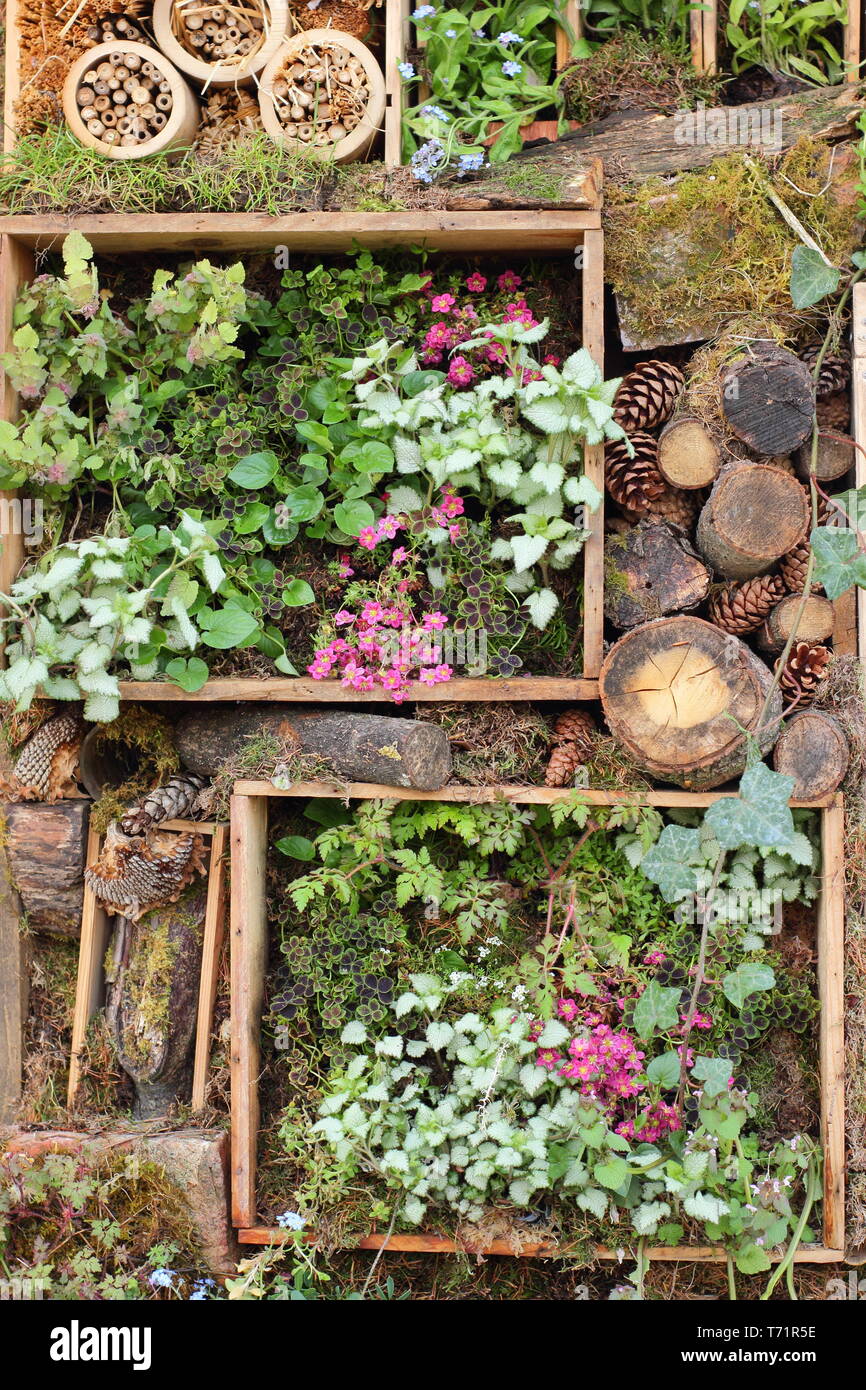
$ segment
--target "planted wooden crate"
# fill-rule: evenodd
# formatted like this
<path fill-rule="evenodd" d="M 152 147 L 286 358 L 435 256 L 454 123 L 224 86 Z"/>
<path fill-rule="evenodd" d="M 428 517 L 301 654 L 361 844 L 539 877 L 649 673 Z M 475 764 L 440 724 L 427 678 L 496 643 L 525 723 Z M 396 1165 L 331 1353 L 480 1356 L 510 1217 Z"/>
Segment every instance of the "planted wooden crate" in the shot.
<path fill-rule="evenodd" d="M 582 288 L 581 341 L 600 367 L 603 363 L 603 244 L 597 194 L 587 189 L 585 210 L 538 213 L 417 213 L 345 215 L 310 213 L 272 219 L 262 215 L 94 216 L 77 219 L 76 225 L 98 254 L 123 256 L 146 252 L 175 256 L 185 253 L 233 254 L 286 248 L 289 254 L 346 252 L 355 247 L 375 249 L 424 246 L 443 254 L 501 253 L 560 259 L 566 276 L 580 276 Z M 600 510 L 591 517 L 592 532 L 578 560 L 583 574 L 583 673 L 581 677 L 459 678 L 431 688 L 413 682 L 407 700 L 581 700 L 595 697 L 602 654 L 603 518 Z M 139 700 L 269 700 L 380 702 L 388 697 L 379 689 L 363 692 L 344 689 L 337 680 L 313 680 L 305 677 L 261 679 L 239 677 L 211 680 L 192 696 L 167 681 L 128 681 L 122 683 L 122 696 Z M 68 227 L 66 219 L 18 217 L 5 220 L 0 268 L 0 352 L 11 347 L 12 314 L 17 293 L 33 276 L 36 255 L 59 249 Z M 5 592 L 26 557 L 20 527 L 14 525 L 14 508 L 5 506 L 0 585 Z M 603 489 L 603 449 L 595 446 L 585 449 L 584 472 L 601 493 Z M 1 418 L 15 420 L 19 404 L 4 377 Z"/>
<path fill-rule="evenodd" d="M 274 798 L 393 799 L 413 801 L 487 803 L 502 799 L 517 805 L 550 804 L 567 798 L 571 792 L 538 788 L 449 788 L 442 792 L 419 793 L 363 783 L 339 787 L 325 783 L 298 784 L 284 791 L 267 782 L 242 780 L 235 784 L 230 816 L 231 866 L 231 1025 L 232 1219 L 242 1244 L 268 1245 L 294 1239 L 292 1232 L 259 1223 L 257 1201 L 257 1148 L 260 1124 L 259 1083 L 262 1066 L 260 1035 L 269 946 L 266 873 L 269 805 Z M 821 812 L 821 890 L 817 908 L 817 980 L 820 1009 L 819 1027 L 820 1140 L 823 1151 L 823 1226 L 821 1243 L 797 1249 L 795 1259 L 802 1263 L 831 1263 L 844 1257 L 844 1025 L 843 958 L 844 919 L 843 802 L 839 795 L 808 806 Z M 632 796 L 599 790 L 583 793 L 590 805 L 605 806 L 628 800 L 661 809 L 704 808 L 730 793 L 690 793 L 669 790 Z M 373 1231 L 355 1243 L 361 1248 L 449 1254 L 459 1248 L 454 1240 L 432 1233 L 382 1235 Z M 719 1246 L 650 1247 L 645 1253 L 650 1259 L 665 1261 L 724 1261 L 725 1251 Z M 521 1242 L 521 1256 L 557 1254 L 553 1245 Z M 508 1241 L 496 1239 L 480 1253 L 506 1255 L 515 1253 Z M 620 1259 L 616 1251 L 598 1247 L 597 1258 Z"/>
<path fill-rule="evenodd" d="M 724 20 L 720 12 L 719 0 L 704 0 L 699 10 L 693 11 L 691 18 L 691 41 L 693 60 L 698 70 L 709 74 L 718 70 L 719 54 L 723 46 L 723 37 L 719 32 Z M 847 21 L 845 25 L 843 57 L 846 69 L 845 81 L 852 82 L 858 79 L 862 57 L 863 33 L 863 13 L 861 0 L 847 0 Z"/>

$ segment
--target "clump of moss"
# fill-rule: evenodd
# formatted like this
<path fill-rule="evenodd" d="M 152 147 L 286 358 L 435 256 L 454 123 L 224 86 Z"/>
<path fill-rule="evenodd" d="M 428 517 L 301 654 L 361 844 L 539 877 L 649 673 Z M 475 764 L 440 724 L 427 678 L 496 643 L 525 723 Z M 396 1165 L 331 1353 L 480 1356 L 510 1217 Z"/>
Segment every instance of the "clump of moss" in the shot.
<path fill-rule="evenodd" d="M 752 315 L 772 319 L 794 334 L 821 318 L 821 310 L 794 311 L 789 289 L 792 251 L 800 242 L 766 194 L 768 181 L 835 265 L 844 265 L 861 239 L 854 201 L 845 195 L 850 172 L 830 165 L 833 152 L 821 142 L 803 139 L 786 154 L 771 175 L 764 166 L 744 155 L 721 156 L 705 169 L 681 175 L 674 184 L 657 177 L 638 185 L 607 186 L 605 260 L 607 278 L 628 306 L 630 321 L 639 334 L 653 335 L 664 324 L 669 338 L 677 331 L 710 337 L 732 317 Z"/>
<path fill-rule="evenodd" d="M 164 716 L 143 706 L 124 706 L 117 720 L 98 727 L 95 743 L 95 754 L 134 770 L 117 786 L 107 788 L 91 809 L 91 828 L 103 834 L 110 823 L 118 818 L 125 808 L 151 789 L 159 785 L 180 768 L 180 759 L 174 744 L 170 723 Z"/>
<path fill-rule="evenodd" d="M 692 109 L 699 101 L 714 102 L 721 85 L 722 77 L 700 74 L 695 70 L 690 55 L 677 45 L 665 44 L 657 35 L 650 39 L 634 31 L 627 31 L 602 44 L 588 57 L 578 61 L 565 70 L 562 86 L 567 116 L 582 123 L 594 121 L 617 111 L 643 111 L 672 114 L 681 109 Z"/>

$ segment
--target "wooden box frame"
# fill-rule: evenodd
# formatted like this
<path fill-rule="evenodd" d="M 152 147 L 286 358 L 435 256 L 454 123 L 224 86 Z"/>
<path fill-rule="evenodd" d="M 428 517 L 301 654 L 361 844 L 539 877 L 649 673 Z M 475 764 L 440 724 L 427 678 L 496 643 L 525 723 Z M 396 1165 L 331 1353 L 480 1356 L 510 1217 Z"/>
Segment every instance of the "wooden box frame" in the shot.
<path fill-rule="evenodd" d="M 191 1104 L 193 1111 L 202 1109 L 205 1102 L 210 1059 L 212 1020 L 217 990 L 220 955 L 225 934 L 227 871 L 228 867 L 228 825 L 223 822 L 199 822 L 184 820 L 171 820 L 160 823 L 159 829 L 200 835 L 209 842 L 207 880 L 202 942 L 202 962 L 199 986 L 194 1049 Z M 113 915 L 108 913 L 85 884 L 66 1106 L 73 1108 L 81 1080 L 81 1063 L 88 1025 L 104 1002 L 105 990 L 104 959 L 113 928 Z M 96 861 L 102 849 L 103 836 L 91 828 L 88 835 L 86 861 L 89 866 Z"/>
<path fill-rule="evenodd" d="M 439 792 L 419 792 L 363 783 L 340 787 L 326 783 L 298 784 L 284 792 L 268 782 L 242 780 L 235 784 L 230 813 L 231 865 L 231 1163 L 232 1219 L 241 1244 L 270 1245 L 293 1238 L 289 1231 L 257 1224 L 256 1175 L 259 1116 L 258 1083 L 261 1068 L 260 1027 L 268 953 L 266 866 L 268 842 L 268 802 L 275 798 L 387 799 L 487 803 L 502 797 L 514 804 L 549 804 L 570 796 L 569 790 L 512 787 L 492 788 L 451 787 Z M 838 795 L 808 805 L 821 813 L 822 884 L 817 925 L 821 1118 L 820 1132 L 824 1155 L 823 1238 L 821 1244 L 798 1249 L 794 1258 L 801 1263 L 829 1263 L 844 1259 L 844 1174 L 845 1152 L 844 1105 L 844 814 L 842 797 Z M 429 1234 L 373 1235 L 360 1239 L 360 1248 L 449 1254 L 459 1248 L 452 1240 Z M 668 790 L 640 794 L 640 803 L 662 809 L 675 807 L 704 808 L 729 792 L 690 793 Z M 652 1247 L 647 1253 L 652 1260 L 718 1262 L 726 1258 L 721 1247 Z M 609 805 L 635 798 L 613 792 L 591 791 L 585 794 L 592 805 Z M 556 1255 L 556 1248 L 535 1243 L 520 1251 L 523 1256 Z M 514 1255 L 506 1241 L 494 1241 L 483 1254 Z M 596 1252 L 599 1259 L 618 1259 L 616 1252 L 600 1247 Z"/>
<path fill-rule="evenodd" d="M 323 254 L 350 250 L 354 245 L 372 249 L 410 247 L 425 243 L 438 252 L 494 251 L 527 255 L 574 255 L 576 275 L 583 276 L 582 342 L 603 370 L 603 236 L 598 205 L 584 211 L 351 214 L 307 213 L 274 218 L 258 214 L 109 215 L 79 217 L 13 217 L 3 220 L 0 259 L 0 352 L 10 350 L 14 303 L 21 287 L 33 277 L 36 254 L 58 248 L 72 224 L 90 240 L 97 253 L 259 252 L 280 246 L 296 253 Z M 597 680 L 603 653 L 604 503 L 593 516 L 593 530 L 577 562 L 583 566 L 584 660 L 583 677 L 458 678 L 430 689 L 414 682 L 406 698 L 410 701 L 584 700 L 597 698 Z M 266 679 L 236 678 L 211 680 L 193 696 L 168 682 L 121 682 L 122 697 L 139 701 L 300 701 L 308 703 L 389 703 L 384 691 L 359 692 L 343 688 L 338 681 L 299 677 Z M 7 591 L 25 556 L 22 536 L 0 533 L 0 590 Z M 585 449 L 584 473 L 604 495 L 603 445 Z M 19 404 L 5 374 L 0 373 L 0 419 L 15 420 Z"/>
<path fill-rule="evenodd" d="M 693 11 L 691 15 L 691 43 L 693 62 L 698 71 L 704 73 L 716 72 L 720 46 L 719 39 L 719 0 L 700 0 L 704 7 L 703 11 Z M 848 20 L 844 27 L 844 39 L 843 58 L 846 70 L 845 82 L 857 82 L 862 58 L 863 26 L 862 0 L 847 0 Z"/>

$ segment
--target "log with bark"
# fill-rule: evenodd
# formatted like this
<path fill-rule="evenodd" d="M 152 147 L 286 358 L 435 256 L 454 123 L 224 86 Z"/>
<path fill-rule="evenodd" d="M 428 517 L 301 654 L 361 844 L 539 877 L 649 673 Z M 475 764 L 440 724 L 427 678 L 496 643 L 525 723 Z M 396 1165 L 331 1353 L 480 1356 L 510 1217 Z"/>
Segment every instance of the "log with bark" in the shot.
<path fill-rule="evenodd" d="M 29 928 L 68 937 L 80 935 L 90 802 L 78 799 L 47 804 L 32 802 L 9 803 L 5 808 L 7 851 L 13 880 L 20 897 Z"/>
<path fill-rule="evenodd" d="M 835 625 L 834 605 L 820 594 L 809 594 L 803 607 L 803 593 L 794 593 L 786 596 L 772 609 L 759 633 L 758 643 L 762 650 L 772 654 L 780 653 L 796 629 L 797 640 L 808 641 L 811 645 L 822 644 L 832 637 Z"/>
<path fill-rule="evenodd" d="M 772 343 L 756 342 L 726 366 L 721 379 L 722 410 L 732 431 L 755 454 L 766 457 L 791 455 L 812 434 L 815 411 L 815 387 L 808 366 L 791 352 Z"/>
<path fill-rule="evenodd" d="M 797 478 L 783 469 L 768 465 L 734 462 L 723 469 L 699 517 L 697 531 L 697 548 L 716 573 L 730 579 L 746 579 L 765 572 L 779 559 L 803 540 L 809 529 L 811 514 L 807 495 Z"/>
<path fill-rule="evenodd" d="M 660 779 L 693 790 L 710 789 L 740 775 L 746 765 L 748 745 L 741 729 L 755 734 L 773 679 L 766 665 L 738 638 L 722 632 L 717 626 L 691 616 L 677 616 L 645 624 L 622 637 L 609 651 L 601 668 L 599 691 L 609 728 L 639 766 Z M 766 753 L 776 740 L 782 703 L 778 690 L 772 690 L 767 717 L 757 735 L 760 750 Z"/>
<path fill-rule="evenodd" d="M 136 1089 L 136 1118 L 149 1119 L 166 1114 L 171 1105 L 190 1098 L 192 1048 L 196 1024 L 203 930 L 207 896 L 205 887 L 196 887 L 171 906 L 157 908 L 135 922 L 118 916 L 106 963 L 106 1019 L 121 1067 L 131 1078 Z"/>
<path fill-rule="evenodd" d="M 747 138 L 743 140 L 742 113 L 735 107 L 669 116 L 621 112 L 585 126 L 549 145 L 531 148 L 471 178 L 449 180 L 447 187 L 447 210 L 536 207 L 550 209 L 585 207 L 587 160 L 601 159 L 606 179 L 638 180 L 705 167 L 719 156 L 746 147 L 756 157 L 775 158 L 803 138 L 833 142 L 852 137 L 866 102 L 866 83 L 860 82 L 779 96 L 749 105 Z M 768 127 L 773 133 L 772 145 L 765 140 Z M 703 139 L 695 123 L 703 123 Z M 573 201 L 576 186 L 580 202 Z"/>
<path fill-rule="evenodd" d="M 404 718 L 363 713 L 308 709 L 286 704 L 259 708 L 250 706 L 198 708 L 181 717 L 175 731 L 175 745 L 187 770 L 209 777 L 238 758 L 249 738 L 269 736 L 293 752 L 321 760 L 336 774 L 349 780 L 436 791 L 447 783 L 451 773 L 451 751 L 446 733 L 438 725 Z"/>
<path fill-rule="evenodd" d="M 833 793 L 843 781 L 849 764 L 850 752 L 846 736 L 837 719 L 823 710 L 809 709 L 796 714 L 788 721 L 779 737 L 773 752 L 773 761 L 776 771 L 794 778 L 792 797 L 799 800 L 817 800 Z"/>
<path fill-rule="evenodd" d="M 644 521 L 626 531 L 624 535 L 610 534 L 605 543 L 604 611 L 609 620 L 618 628 L 629 628 L 667 614 L 694 609 L 707 598 L 711 575 L 685 536 L 667 523 Z"/>

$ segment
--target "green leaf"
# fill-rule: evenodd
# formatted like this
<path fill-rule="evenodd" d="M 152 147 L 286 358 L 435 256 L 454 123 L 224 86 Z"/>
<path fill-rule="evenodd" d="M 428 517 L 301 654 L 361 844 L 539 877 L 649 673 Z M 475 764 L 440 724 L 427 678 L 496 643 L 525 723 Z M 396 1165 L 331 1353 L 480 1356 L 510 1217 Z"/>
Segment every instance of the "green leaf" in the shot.
<path fill-rule="evenodd" d="M 205 662 L 196 656 L 188 659 L 176 658 L 169 662 L 166 667 L 166 676 L 188 693 L 193 693 L 204 686 L 209 676 L 209 669 Z"/>
<path fill-rule="evenodd" d="M 408 373 L 402 377 L 401 382 L 402 390 L 406 396 L 413 397 L 423 391 L 441 384 L 445 379 L 445 373 L 432 369 L 428 369 Z"/>
<path fill-rule="evenodd" d="M 310 484 L 304 484 L 288 492 L 283 499 L 284 505 L 291 520 L 298 523 L 312 521 L 321 511 L 324 504 L 324 497 L 317 487 Z"/>
<path fill-rule="evenodd" d="M 768 1255 L 764 1249 L 752 1242 L 738 1249 L 735 1256 L 735 1262 L 737 1270 L 744 1275 L 754 1275 L 768 1270 L 772 1265 Z"/>
<path fill-rule="evenodd" d="M 334 507 L 334 519 L 337 526 L 346 536 L 357 538 L 361 530 L 374 524 L 375 516 L 373 511 L 369 504 L 361 499 L 349 502 L 339 503 Z"/>
<path fill-rule="evenodd" d="M 692 1074 L 696 1080 L 703 1082 L 703 1089 L 706 1096 L 710 1098 L 727 1092 L 734 1065 L 727 1059 L 719 1057 L 711 1057 L 699 1056 L 695 1060 L 692 1070 Z"/>
<path fill-rule="evenodd" d="M 697 891 L 697 879 L 695 867 L 703 861 L 699 830 L 668 824 L 664 828 L 658 840 L 640 862 L 641 872 L 659 887 L 661 893 L 666 902 L 677 902 Z"/>
<path fill-rule="evenodd" d="M 674 1051 L 669 1051 L 652 1059 L 646 1068 L 647 1077 L 654 1084 L 658 1085 L 664 1089 L 672 1089 L 678 1084 L 681 1064 L 679 1055 Z"/>
<path fill-rule="evenodd" d="M 790 293 L 795 308 L 802 309 L 812 306 L 828 295 L 835 293 L 838 288 L 840 279 L 840 271 L 832 266 L 828 266 L 822 256 L 814 249 L 804 245 L 799 245 L 793 250 L 790 281 Z"/>
<path fill-rule="evenodd" d="M 303 606 L 315 601 L 315 593 L 309 584 L 303 580 L 296 578 L 290 581 L 283 589 L 281 595 L 284 603 L 289 607 Z"/>
<path fill-rule="evenodd" d="M 313 842 L 305 837 L 297 835 L 291 835 L 276 841 L 276 848 L 282 853 L 291 858 L 305 862 L 309 862 L 315 858 L 315 847 Z"/>
<path fill-rule="evenodd" d="M 663 987 L 656 980 L 651 980 L 639 998 L 634 1010 L 634 1025 L 639 1037 L 646 1040 L 656 1031 L 664 1032 L 674 1027 L 678 1021 L 681 990 L 676 987 Z"/>
<path fill-rule="evenodd" d="M 722 984 L 724 995 L 736 1008 L 741 1009 L 745 1001 L 751 994 L 772 989 L 775 985 L 775 976 L 771 967 L 755 963 L 743 963 L 723 977 Z"/>
<path fill-rule="evenodd" d="M 758 763 L 742 775 L 738 797 L 727 797 L 713 803 L 706 811 L 704 822 L 724 850 L 735 850 L 744 846 L 784 849 L 795 834 L 793 815 L 788 804 L 794 785 L 794 779 L 772 771 L 763 763 Z"/>
<path fill-rule="evenodd" d="M 278 470 L 279 464 L 275 455 L 269 450 L 248 455 L 240 460 L 228 475 L 228 479 L 240 487 L 251 490 L 257 490 L 266 486 L 271 482 Z"/>
<path fill-rule="evenodd" d="M 262 537 L 269 545 L 276 546 L 289 544 L 297 538 L 299 528 L 298 523 L 290 518 L 287 511 L 283 509 L 270 508 L 262 526 Z"/>
<path fill-rule="evenodd" d="M 253 502 L 248 505 L 241 517 L 231 523 L 236 534 L 241 535 L 251 534 L 260 530 L 271 509 L 265 504 L 260 502 Z"/>
<path fill-rule="evenodd" d="M 606 1161 L 597 1163 L 593 1170 L 594 1179 L 604 1187 L 615 1191 L 621 1188 L 628 1179 L 630 1174 L 629 1164 L 622 1158 L 614 1157 Z"/>
<path fill-rule="evenodd" d="M 245 645 L 258 629 L 258 624 L 255 618 L 245 610 L 235 606 L 227 606 L 207 617 L 207 609 L 200 615 L 199 620 L 202 631 L 202 641 L 209 647 L 225 650 Z"/>
<path fill-rule="evenodd" d="M 860 548 L 857 531 L 833 527 L 825 528 L 820 527 L 813 530 L 810 537 L 814 558 L 813 580 L 823 587 L 828 599 L 834 600 L 854 585 L 866 588 L 866 555 Z"/>

